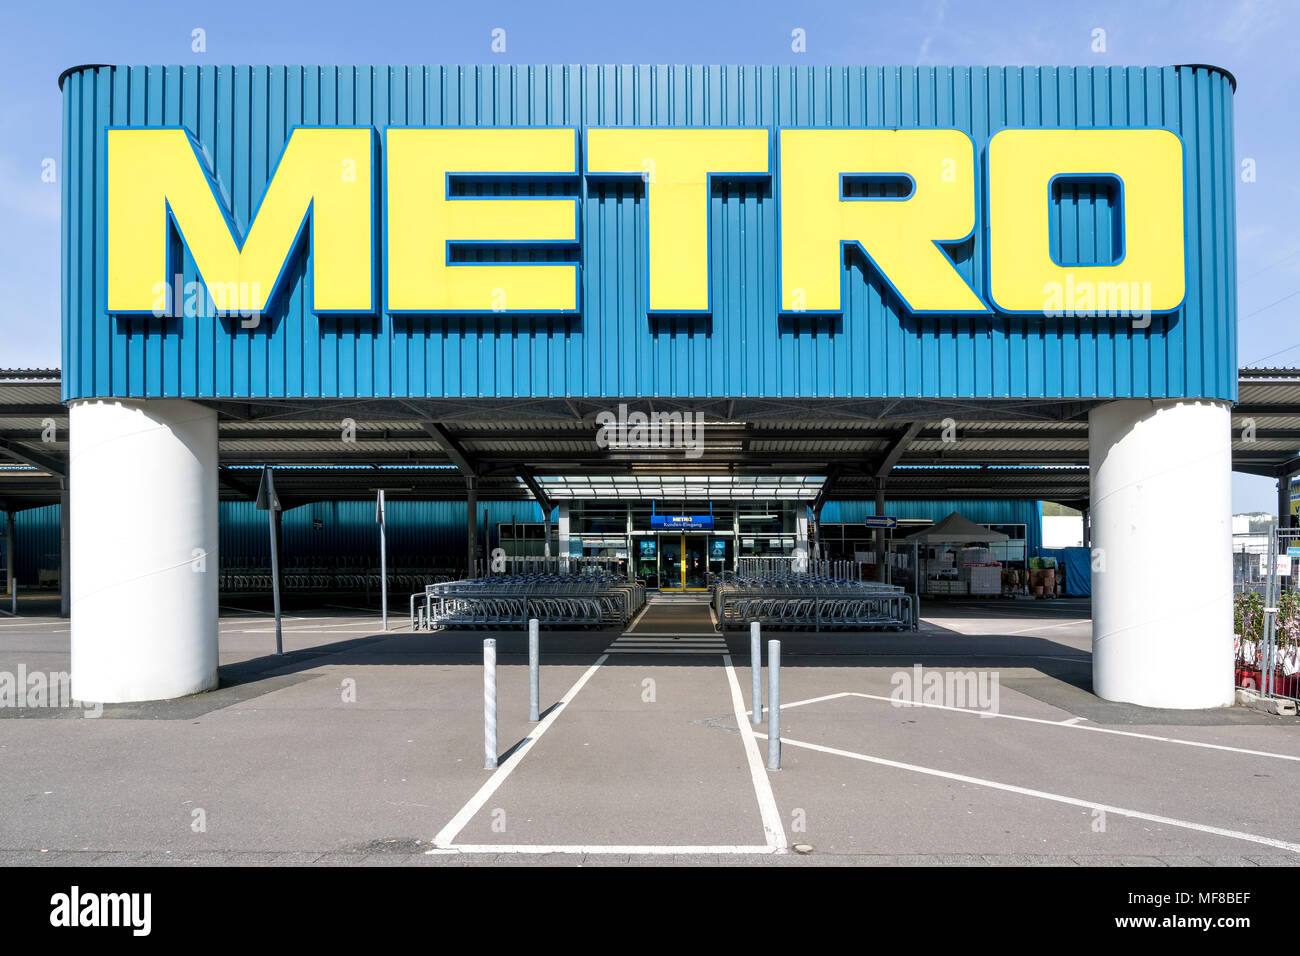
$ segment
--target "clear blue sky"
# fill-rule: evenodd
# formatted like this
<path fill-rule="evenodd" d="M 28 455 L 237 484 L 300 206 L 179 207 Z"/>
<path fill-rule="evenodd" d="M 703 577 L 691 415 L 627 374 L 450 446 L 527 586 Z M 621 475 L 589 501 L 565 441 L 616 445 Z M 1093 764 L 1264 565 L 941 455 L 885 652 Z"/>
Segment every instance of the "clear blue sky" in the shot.
<path fill-rule="evenodd" d="M 0 11 L 0 277 L 0 367 L 50 367 L 59 365 L 59 190 L 41 180 L 42 160 L 60 156 L 61 99 L 54 81 L 63 68 L 80 63 L 462 63 L 659 62 L 684 63 L 1146 65 L 1207 61 L 1228 68 L 1240 81 L 1235 103 L 1237 160 L 1254 159 L 1257 181 L 1237 184 L 1241 364 L 1300 364 L 1300 229 L 1300 178 L 1296 174 L 1300 121 L 1300 4 L 1259 0 L 1228 2 L 975 2 L 851 0 L 847 2 L 605 2 L 340 2 L 77 2 L 45 4 L 9 0 Z M 1273 481 L 1235 476 L 1234 511 L 1275 508 Z M 795 27 L 806 31 L 807 52 L 792 53 L 790 36 Z M 191 30 L 206 30 L 206 53 L 191 52 Z M 492 53 L 491 32 L 506 29 L 507 52 Z M 1105 29 L 1106 52 L 1093 52 L 1093 30 Z"/>

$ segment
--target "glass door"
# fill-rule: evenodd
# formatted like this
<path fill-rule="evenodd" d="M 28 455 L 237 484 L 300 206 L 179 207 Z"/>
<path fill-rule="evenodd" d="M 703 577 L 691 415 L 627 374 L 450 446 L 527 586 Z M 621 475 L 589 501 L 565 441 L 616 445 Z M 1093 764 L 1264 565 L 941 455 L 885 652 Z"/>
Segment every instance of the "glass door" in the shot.
<path fill-rule="evenodd" d="M 658 585 L 661 591 L 707 590 L 709 563 L 709 536 L 701 534 L 674 534 L 660 536 L 658 540 Z"/>
<path fill-rule="evenodd" d="M 706 590 L 709 560 L 707 535 L 684 535 L 682 539 L 683 568 L 682 586 L 683 590 Z"/>
<path fill-rule="evenodd" d="M 653 536 L 634 538 L 634 548 L 636 575 L 644 581 L 647 588 L 658 588 L 660 583 L 659 575 L 657 539 Z"/>
<path fill-rule="evenodd" d="M 731 536 L 724 536 L 714 535 L 709 538 L 709 572 L 716 579 L 720 578 L 725 570 L 733 566 L 734 560 L 734 542 Z"/>
<path fill-rule="evenodd" d="M 673 591 L 682 590 L 683 584 L 682 545 L 682 535 L 661 535 L 659 539 L 659 554 L 658 558 L 659 576 L 659 586 L 661 591 Z"/>

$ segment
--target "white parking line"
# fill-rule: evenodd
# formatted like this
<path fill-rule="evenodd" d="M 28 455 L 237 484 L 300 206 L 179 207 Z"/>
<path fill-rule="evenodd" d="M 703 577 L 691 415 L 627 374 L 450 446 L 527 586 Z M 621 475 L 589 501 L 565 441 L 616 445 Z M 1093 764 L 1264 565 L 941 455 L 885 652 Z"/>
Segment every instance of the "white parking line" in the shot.
<path fill-rule="evenodd" d="M 499 767 L 475 795 L 435 837 L 426 855 L 481 854 L 510 854 L 533 855 L 556 854 L 703 855 L 757 855 L 786 853 L 788 845 L 773 792 L 763 767 L 753 733 L 743 712 L 743 698 L 729 655 L 723 655 L 732 697 L 759 806 L 767 843 L 763 845 L 566 845 L 540 844 L 455 844 L 455 837 L 482 808 L 527 753 L 609 656 L 605 653 L 589 668 L 509 759 Z"/>
<path fill-rule="evenodd" d="M 781 704 L 781 710 L 850 696 L 889 703 L 904 707 L 921 707 L 970 714 L 987 718 L 1002 718 L 1058 727 L 1096 732 L 1243 754 L 1295 761 L 1300 761 L 1300 756 L 1253 750 L 1184 739 L 1126 731 L 1092 725 L 1084 726 L 1077 722 L 1088 720 L 1082 716 L 1059 721 L 1002 713 L 995 713 L 974 708 L 961 708 L 940 704 L 908 701 L 900 703 L 893 698 L 859 692 L 840 692 L 814 698 Z"/>
<path fill-rule="evenodd" d="M 454 839 L 502 784 L 588 681 L 608 659 L 608 654 L 602 654 L 596 661 L 574 684 L 506 761 L 500 764 L 480 789 L 433 839 L 434 850 L 457 849 L 453 844 Z M 498 849 L 493 852 L 512 852 L 507 849 Z"/>
<path fill-rule="evenodd" d="M 647 601 L 629 623 L 627 629 L 622 633 L 626 635 L 632 632 L 649 610 L 650 605 Z"/>
<path fill-rule="evenodd" d="M 1046 625 L 1033 625 L 1029 627 L 1013 630 L 998 630 L 981 636 L 997 636 L 1014 635 L 1043 630 L 1048 630 L 1085 624 L 1091 624 L 1091 619 L 1081 619 Z"/>
<path fill-rule="evenodd" d="M 777 852 L 784 852 L 788 844 L 772 788 L 763 765 L 751 725 L 745 711 L 744 700 L 734 669 L 731 658 L 728 653 L 723 659 L 730 687 L 731 696 L 762 818 L 765 836 L 768 846 Z"/>
<path fill-rule="evenodd" d="M 993 718 L 1011 719 L 1054 727 L 1115 735 L 1242 754 L 1294 761 L 1300 761 L 1300 756 L 1233 747 L 1229 746 L 1102 727 L 1091 724 L 1085 725 L 1025 716 L 992 712 L 971 708 L 962 708 L 939 704 L 908 701 L 900 706 L 923 707 Z M 850 696 L 896 704 L 900 703 L 893 698 L 857 692 L 846 692 Z"/>
<path fill-rule="evenodd" d="M 312 633 L 329 628 L 334 629 L 340 628 L 347 629 L 354 629 L 371 631 L 377 634 L 392 634 L 405 633 L 398 631 L 383 632 L 381 624 L 362 622 L 360 623 L 347 623 L 320 625 L 312 625 L 307 627 L 289 628 L 282 628 L 282 633 Z M 244 629 L 233 633 L 257 634 L 274 633 L 274 628 L 258 628 L 254 629 Z"/>
<path fill-rule="evenodd" d="M 782 737 L 782 745 L 810 750 L 955 781 L 1074 806 L 1101 811 L 1135 819 L 1256 843 L 1300 854 L 1300 845 L 1259 835 L 1176 819 L 1082 799 L 911 764 Z M 765 738 L 766 734 L 755 734 Z"/>
<path fill-rule="evenodd" d="M 221 606 L 220 609 L 232 613 L 226 616 L 231 617 L 238 614 L 243 614 L 270 617 L 274 617 L 274 611 L 265 611 L 258 609 L 238 608 L 230 606 Z M 305 618 L 301 616 L 288 616 L 281 614 L 281 621 L 298 620 L 304 620 Z"/>
<path fill-rule="evenodd" d="M 847 696 L 850 696 L 850 692 L 840 692 L 809 699 L 781 704 L 781 710 L 822 702 Z M 752 710 L 745 713 L 752 715 Z"/>

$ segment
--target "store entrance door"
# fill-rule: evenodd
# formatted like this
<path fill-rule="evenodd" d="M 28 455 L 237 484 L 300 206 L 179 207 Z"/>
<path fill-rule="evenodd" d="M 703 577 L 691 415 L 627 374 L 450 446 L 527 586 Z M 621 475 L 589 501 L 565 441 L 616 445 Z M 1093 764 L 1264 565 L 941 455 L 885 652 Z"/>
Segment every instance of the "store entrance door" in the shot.
<path fill-rule="evenodd" d="M 659 579 L 661 591 L 707 591 L 708 549 L 708 535 L 685 534 L 685 535 L 663 535 L 660 540 Z"/>

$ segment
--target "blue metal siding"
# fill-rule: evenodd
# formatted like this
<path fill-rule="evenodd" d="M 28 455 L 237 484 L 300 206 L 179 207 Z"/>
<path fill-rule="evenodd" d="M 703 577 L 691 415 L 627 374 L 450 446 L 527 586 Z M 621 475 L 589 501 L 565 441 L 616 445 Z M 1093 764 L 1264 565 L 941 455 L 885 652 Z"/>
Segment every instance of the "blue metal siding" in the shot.
<path fill-rule="evenodd" d="M 20 511 L 15 514 L 15 571 L 20 587 L 34 587 L 38 583 L 40 570 L 61 571 L 61 539 L 60 506 L 56 504 Z M 0 525 L 0 547 L 3 547 L 4 533 Z"/>
<path fill-rule="evenodd" d="M 1042 397 L 1236 397 L 1234 162 L 1230 81 L 1216 70 L 1172 67 L 1019 68 L 602 66 L 490 67 L 107 67 L 68 75 L 64 87 L 63 298 L 65 398 L 101 396 L 483 396 Z M 778 317 L 776 202 L 768 184 L 727 183 L 712 192 L 712 319 L 648 319 L 637 263 L 646 205 L 642 191 L 626 184 L 581 183 L 581 318 L 503 318 L 318 317 L 308 310 L 310 276 L 304 258 L 290 269 L 289 288 L 269 320 L 249 331 L 213 318 L 114 318 L 104 313 L 101 239 L 104 127 L 183 124 L 209 151 L 240 228 L 245 229 L 288 132 L 295 125 L 597 126 L 601 125 L 756 126 L 780 127 L 957 127 L 973 136 L 983 170 L 987 139 L 1001 127 L 1161 126 L 1181 134 L 1185 144 L 1187 299 L 1180 311 L 1134 330 L 1125 319 L 909 315 L 860 256 L 852 256 L 844 318 Z M 1062 240 L 1079 256 L 1095 250 L 1096 210 L 1091 201 L 1071 200 L 1062 217 Z M 975 236 L 958 255 L 958 269 L 977 291 L 986 289 L 986 209 L 980 208 Z M 189 254 L 182 259 L 186 282 L 196 277 Z"/>
<path fill-rule="evenodd" d="M 977 524 L 1026 524 L 1026 555 L 1035 556 L 1042 547 L 1042 502 L 1018 500 L 937 500 L 933 501 L 886 501 L 886 514 L 902 519 L 926 519 L 937 523 L 955 511 Z M 875 514 L 874 501 L 830 501 L 825 504 L 821 516 L 822 522 L 862 522 L 866 516 Z"/>
<path fill-rule="evenodd" d="M 370 558 L 378 562 L 379 538 L 374 503 L 365 501 L 318 502 L 282 512 L 282 553 L 287 561 L 298 558 Z M 463 563 L 466 549 L 466 506 L 464 502 L 389 501 L 386 507 L 386 536 L 390 561 L 396 566 L 405 559 L 422 559 L 436 567 L 441 560 L 449 564 Z M 269 561 L 269 534 L 267 512 L 257 511 L 253 502 L 220 502 L 220 552 L 222 565 L 263 564 Z M 483 512 L 486 508 L 493 536 L 491 546 L 496 547 L 495 527 L 500 523 L 542 521 L 540 507 L 532 500 L 479 502 L 477 518 L 482 535 Z M 314 519 L 321 519 L 322 530 L 314 530 Z"/>
<path fill-rule="evenodd" d="M 285 511 L 282 516 L 283 553 L 286 558 L 378 558 L 378 530 L 374 520 L 373 501 L 318 502 Z M 407 557 L 462 563 L 466 547 L 465 502 L 446 501 L 394 501 L 387 504 L 387 537 L 390 560 L 395 564 Z M 939 521 L 955 510 L 977 523 L 1026 525 L 1028 553 L 1035 554 L 1042 543 L 1040 501 L 943 500 L 943 501 L 887 501 L 888 514 L 901 518 Z M 222 566 L 269 562 L 269 536 L 266 512 L 257 511 L 253 502 L 224 502 L 220 503 L 220 549 Z M 541 508 L 532 500 L 479 502 L 477 517 L 481 535 L 483 510 L 487 508 L 493 546 L 497 545 L 496 526 L 502 522 L 541 523 Z M 874 501 L 829 501 L 822 510 L 823 522 L 860 522 L 874 511 Z M 57 506 L 39 511 L 52 511 L 55 554 L 58 546 Z M 320 518 L 324 527 L 314 531 L 313 520 Z"/>
<path fill-rule="evenodd" d="M 378 529 L 374 522 L 373 501 L 318 502 L 291 509 L 282 514 L 283 553 L 286 560 L 353 558 L 378 560 Z M 463 561 L 466 547 L 465 502 L 448 501 L 392 501 L 387 504 L 387 536 L 390 561 L 395 567 L 405 559 L 426 559 L 435 567 L 440 560 L 452 565 Z M 941 520 L 954 510 L 978 523 L 1027 525 L 1027 554 L 1037 554 L 1042 544 L 1041 524 L 1042 504 L 1037 501 L 948 500 L 944 501 L 887 501 L 887 513 L 900 518 Z M 222 501 L 219 514 L 219 545 L 221 566 L 263 565 L 269 562 L 269 536 L 266 512 L 257 511 L 253 502 Z M 59 505 L 52 505 L 16 513 L 16 567 L 19 584 L 34 585 L 40 568 L 59 570 L 60 538 Z M 479 502 L 480 534 L 485 507 L 493 534 L 491 546 L 496 546 L 496 526 L 501 523 L 542 521 L 540 507 L 532 500 Z M 829 501 L 822 510 L 823 522 L 860 522 L 875 511 L 873 501 Z M 313 519 L 322 520 L 323 529 L 314 531 Z"/>

